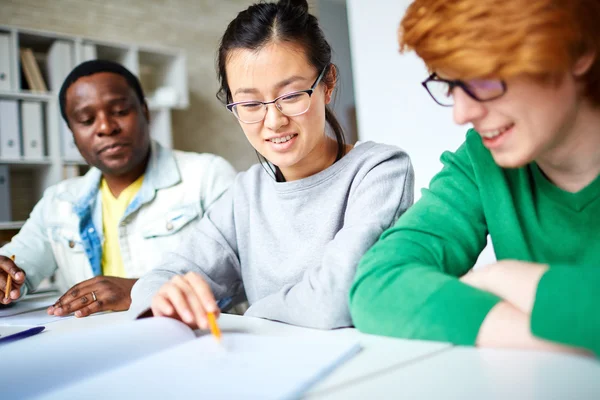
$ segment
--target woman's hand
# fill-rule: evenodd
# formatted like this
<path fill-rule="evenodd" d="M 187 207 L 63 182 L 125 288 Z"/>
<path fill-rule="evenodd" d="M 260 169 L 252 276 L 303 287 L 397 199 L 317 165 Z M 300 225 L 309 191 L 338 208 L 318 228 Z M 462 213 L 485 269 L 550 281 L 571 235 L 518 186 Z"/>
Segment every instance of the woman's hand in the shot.
<path fill-rule="evenodd" d="M 220 313 L 215 299 L 210 287 L 202 277 L 202 276 L 196 273 L 190 272 L 184 275 L 179 275 L 172 278 L 169 282 L 162 286 L 157 295 L 153 298 L 151 307 L 154 316 L 164 316 L 178 319 L 185 323 L 193 329 L 199 328 L 204 329 L 208 329 L 207 313 L 214 313 L 217 318 Z"/>

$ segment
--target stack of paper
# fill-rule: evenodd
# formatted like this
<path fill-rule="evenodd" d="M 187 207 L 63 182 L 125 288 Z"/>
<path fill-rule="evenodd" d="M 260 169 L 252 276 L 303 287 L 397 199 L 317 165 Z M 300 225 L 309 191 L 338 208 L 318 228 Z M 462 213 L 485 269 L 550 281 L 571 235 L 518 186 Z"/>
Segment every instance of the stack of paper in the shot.
<path fill-rule="evenodd" d="M 290 337 L 273 337 L 223 332 L 222 342 L 218 344 L 212 336 L 196 337 L 188 327 L 176 320 L 164 318 L 151 318 L 107 327 L 95 330 L 84 330 L 61 335 L 47 335 L 42 333 L 2 349 L 3 358 L 20 360 L 0 375 L 0 384 L 11 394 L 20 398 L 59 399 L 155 398 L 266 399 L 297 398 L 336 367 L 357 353 L 361 349 L 356 341 Z"/>

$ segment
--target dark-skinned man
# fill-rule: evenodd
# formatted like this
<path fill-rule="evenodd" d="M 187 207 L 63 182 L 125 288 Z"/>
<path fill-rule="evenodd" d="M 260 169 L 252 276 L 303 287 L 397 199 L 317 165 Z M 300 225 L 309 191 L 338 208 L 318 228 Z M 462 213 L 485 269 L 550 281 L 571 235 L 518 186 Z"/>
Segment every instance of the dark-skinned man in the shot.
<path fill-rule="evenodd" d="M 35 289 L 43 279 L 55 274 L 61 288 L 68 289 L 54 305 L 47 310 L 49 314 L 61 316 L 73 313 L 78 317 L 109 310 L 127 310 L 131 304 L 130 292 L 135 281 L 152 267 L 159 256 L 173 248 L 189 227 L 189 222 L 202 216 L 204 212 L 229 186 L 235 175 L 233 168 L 222 158 L 209 154 L 185 153 L 164 148 L 150 138 L 148 108 L 138 79 L 121 65 L 108 61 L 94 60 L 80 64 L 66 78 L 59 95 L 61 113 L 72 132 L 75 143 L 91 169 L 85 176 L 66 180 L 48 188 L 19 233 L 11 242 L 0 249 L 0 287 L 4 293 L 8 273 L 12 276 L 12 290 L 8 299 L 2 298 L 2 304 L 9 304 Z M 14 264 L 10 259 L 11 254 L 17 256 Z"/>

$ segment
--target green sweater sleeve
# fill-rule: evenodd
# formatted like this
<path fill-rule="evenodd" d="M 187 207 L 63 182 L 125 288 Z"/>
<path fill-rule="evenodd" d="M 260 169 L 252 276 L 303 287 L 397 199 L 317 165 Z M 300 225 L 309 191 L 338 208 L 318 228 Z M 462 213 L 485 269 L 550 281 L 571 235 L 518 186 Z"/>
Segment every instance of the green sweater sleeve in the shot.
<path fill-rule="evenodd" d="M 557 265 L 550 268 L 542 277 L 538 285 L 535 301 L 531 317 L 531 330 L 534 335 L 544 339 L 590 350 L 600 357 L 600 314 L 597 309 L 600 304 L 600 267 L 580 267 Z"/>
<path fill-rule="evenodd" d="M 359 264 L 355 281 L 350 293 L 350 306 L 354 324 L 359 330 L 370 333 L 397 337 L 443 341 L 464 345 L 474 345 L 481 324 L 488 313 L 500 299 L 493 295 L 464 284 L 457 279 L 471 269 L 486 243 L 487 229 L 469 150 L 466 143 L 455 153 L 444 153 L 441 159 L 445 168 L 431 180 L 430 190 L 424 190 L 421 199 L 400 218 L 396 225 L 385 232 L 377 243 L 365 255 Z"/>

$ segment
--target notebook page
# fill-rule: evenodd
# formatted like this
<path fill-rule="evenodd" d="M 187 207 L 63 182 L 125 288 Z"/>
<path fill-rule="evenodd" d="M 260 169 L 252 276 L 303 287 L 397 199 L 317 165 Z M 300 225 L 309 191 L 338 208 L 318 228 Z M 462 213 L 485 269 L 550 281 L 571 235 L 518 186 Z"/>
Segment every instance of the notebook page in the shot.
<path fill-rule="evenodd" d="M 8 398 L 27 398 L 47 392 L 52 389 L 79 381 L 89 376 L 117 367 L 195 338 L 194 332 L 181 322 L 166 318 L 151 318 L 109 325 L 101 328 L 85 329 L 53 335 L 44 332 L 20 341 L 0 346 L 0 357 L 6 365 L 0 374 L 0 384 Z"/>
<path fill-rule="evenodd" d="M 296 337 L 274 337 L 245 334 L 224 334 L 222 344 L 218 344 L 212 336 L 204 336 L 158 353 L 152 356 L 89 378 L 85 381 L 42 395 L 38 399 L 93 398 L 159 398 L 163 399 L 178 398 L 235 399 L 280 399 L 297 398 L 311 386 L 360 350 L 359 344 L 355 341 L 312 339 L 304 339 Z"/>
<path fill-rule="evenodd" d="M 74 315 L 72 314 L 64 316 L 60 316 L 48 315 L 48 314 L 45 308 L 34 311 L 27 312 L 15 315 L 0 318 L 0 328 L 4 326 L 23 325 L 30 325 L 34 326 L 39 325 L 45 325 L 63 320 L 65 319 L 74 318 Z"/>
<path fill-rule="evenodd" d="M 16 302 L 6 305 L 0 306 L 0 323 L 3 323 L 3 318 L 9 317 L 11 316 L 29 312 L 35 310 L 46 309 L 57 301 L 60 296 L 54 295 L 24 301 Z"/>

